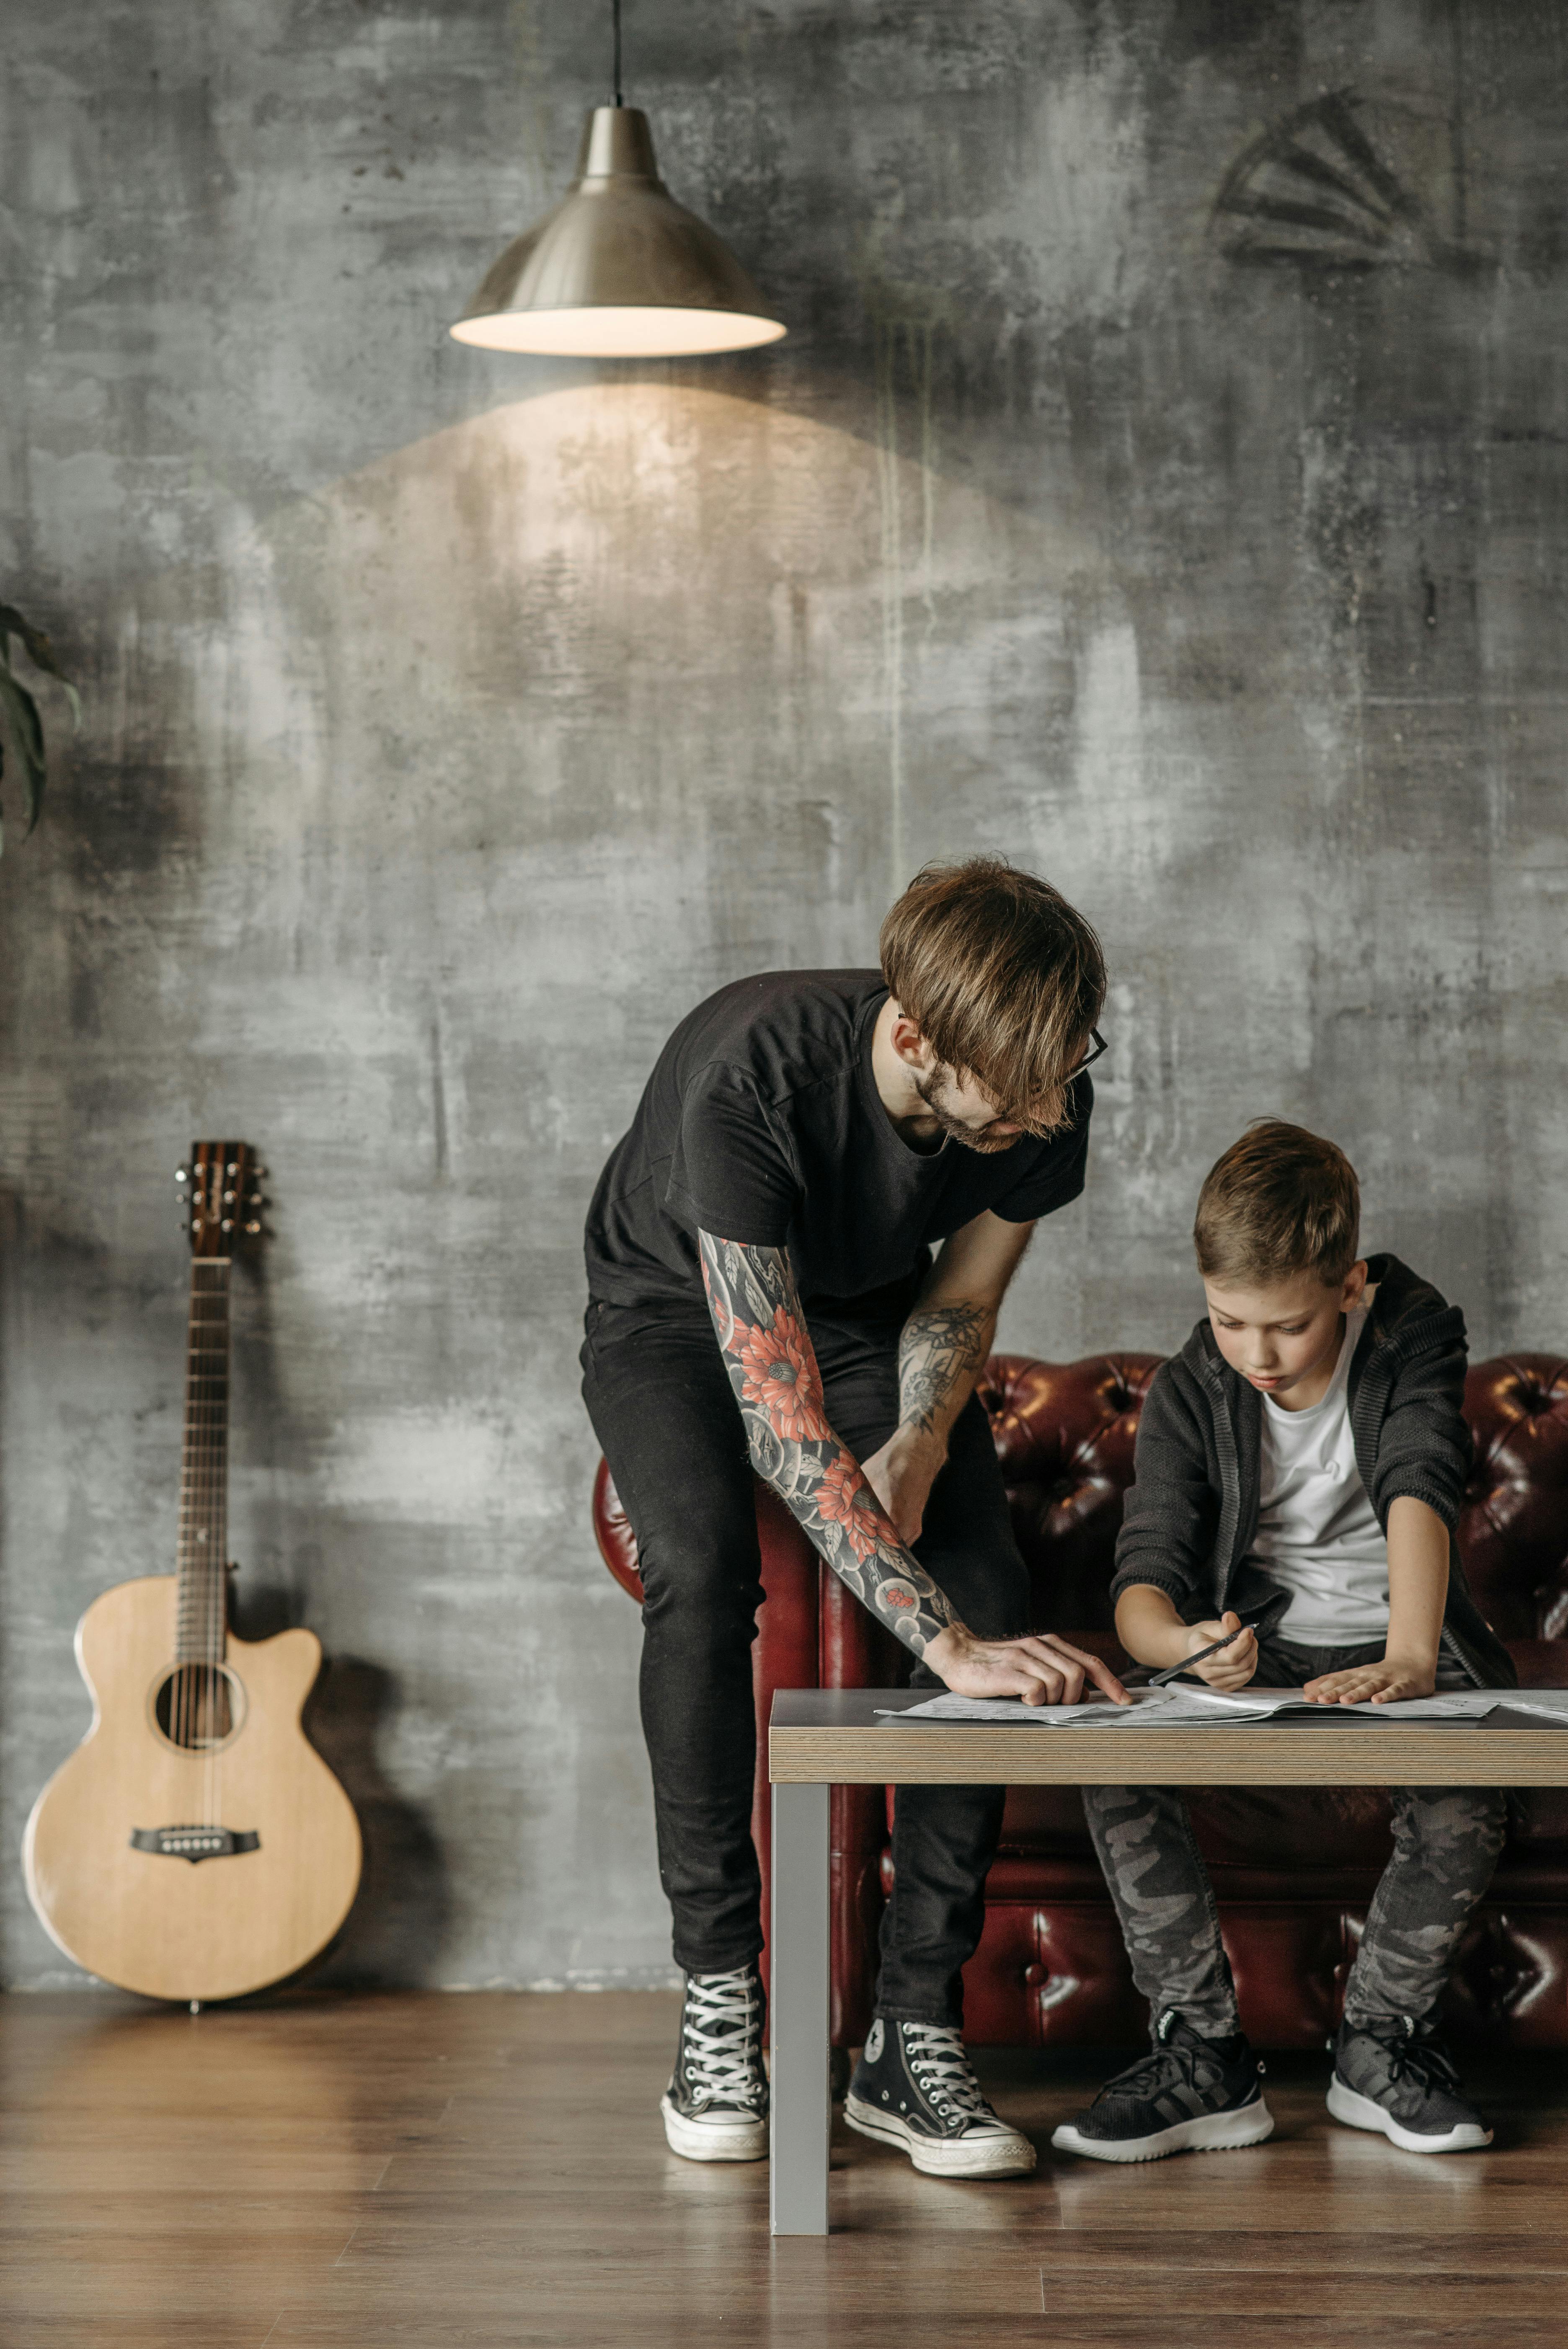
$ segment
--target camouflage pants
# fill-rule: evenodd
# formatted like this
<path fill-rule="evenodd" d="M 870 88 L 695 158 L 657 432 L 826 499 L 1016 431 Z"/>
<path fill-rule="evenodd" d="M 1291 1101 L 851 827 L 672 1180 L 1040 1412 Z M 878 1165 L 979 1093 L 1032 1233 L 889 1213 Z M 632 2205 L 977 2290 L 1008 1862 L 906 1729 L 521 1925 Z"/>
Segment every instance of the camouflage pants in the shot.
<path fill-rule="evenodd" d="M 1426 2015 L 1441 1998 L 1459 1941 L 1489 1884 L 1505 1833 L 1505 1797 L 1500 1790 L 1436 1787 L 1398 1789 L 1392 1794 L 1394 1848 L 1370 1905 L 1359 1951 L 1346 1985 L 1346 2012 L 1353 2020 Z M 1172 1788 L 1085 1786 L 1082 1796 L 1088 1823 L 1119 1919 L 1137 1987 L 1150 2003 L 1151 2018 L 1171 2008 L 1205 2036 L 1225 2036 L 1240 2029 L 1233 1982 L 1222 1941 L 1213 1894 L 1181 1793 Z M 1382 1645 L 1309 1650 L 1275 1636 L 1264 1641 L 1257 1683 L 1289 1687 L 1322 1673 L 1381 1658 Z M 1445 1656 L 1439 1668 L 1439 1688 L 1469 1684 Z"/>

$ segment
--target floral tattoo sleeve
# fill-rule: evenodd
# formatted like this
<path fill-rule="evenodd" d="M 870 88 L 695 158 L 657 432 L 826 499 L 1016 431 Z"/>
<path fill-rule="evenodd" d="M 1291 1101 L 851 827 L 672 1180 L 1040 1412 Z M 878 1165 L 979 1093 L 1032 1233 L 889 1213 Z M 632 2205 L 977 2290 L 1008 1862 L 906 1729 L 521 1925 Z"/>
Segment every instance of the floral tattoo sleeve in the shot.
<path fill-rule="evenodd" d="M 699 1253 L 709 1309 L 745 1423 L 750 1454 L 758 1473 L 779 1493 L 828 1563 L 861 1601 L 918 1656 L 957 1618 L 948 1600 L 900 1540 L 855 1458 L 835 1435 L 827 1418 L 822 1383 L 786 1250 L 723 1240 L 700 1232 Z"/>

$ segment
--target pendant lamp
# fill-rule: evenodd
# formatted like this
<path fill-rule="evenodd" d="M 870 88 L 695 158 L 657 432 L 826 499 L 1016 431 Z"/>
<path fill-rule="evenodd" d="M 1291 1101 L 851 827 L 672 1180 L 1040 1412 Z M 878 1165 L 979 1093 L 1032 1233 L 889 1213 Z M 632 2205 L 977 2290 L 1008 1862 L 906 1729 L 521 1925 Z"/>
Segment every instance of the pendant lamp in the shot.
<path fill-rule="evenodd" d="M 658 177 L 647 116 L 622 103 L 620 64 L 620 0 L 613 0 L 614 104 L 592 109 L 584 127 L 573 179 L 562 203 L 502 252 L 449 334 L 463 344 L 515 352 L 600 357 L 650 357 L 730 351 L 780 339 L 788 330 L 768 309 L 756 286 L 716 233 L 673 200 Z"/>

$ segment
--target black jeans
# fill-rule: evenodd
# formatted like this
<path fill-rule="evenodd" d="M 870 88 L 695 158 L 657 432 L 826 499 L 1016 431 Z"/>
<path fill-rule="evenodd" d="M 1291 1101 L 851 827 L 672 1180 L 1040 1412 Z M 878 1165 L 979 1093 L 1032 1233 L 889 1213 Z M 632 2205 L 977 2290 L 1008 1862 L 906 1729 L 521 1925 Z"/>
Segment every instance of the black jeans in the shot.
<path fill-rule="evenodd" d="M 749 1831 L 757 1740 L 750 1654 L 761 1591 L 752 1475 L 738 1409 L 706 1308 L 589 1306 L 583 1395 L 635 1537 L 645 1594 L 640 1705 L 653 1776 L 661 1879 L 673 1910 L 675 1962 L 689 1973 L 726 1971 L 753 1960 L 762 1949 L 759 1866 Z M 895 1887 L 882 1921 L 878 2009 L 891 2017 L 944 2023 L 962 2021 L 960 1970 L 976 1947 L 984 1920 L 984 1886 L 1000 1830 L 1005 1787 L 911 1786 L 897 1791 L 893 1840 Z M 985 1637 L 1017 1636 L 1028 1627 L 1028 1574 L 1013 1537 L 1000 1469 L 984 1408 L 972 1397 L 952 1431 L 948 1459 L 934 1486 L 915 1554 L 972 1630 Z M 832 1428 L 859 1459 L 871 1456 L 898 1423 L 897 1350 L 902 1324 L 810 1320 Z M 926 1668 L 916 1667 L 918 1685 L 941 1685 Z"/>

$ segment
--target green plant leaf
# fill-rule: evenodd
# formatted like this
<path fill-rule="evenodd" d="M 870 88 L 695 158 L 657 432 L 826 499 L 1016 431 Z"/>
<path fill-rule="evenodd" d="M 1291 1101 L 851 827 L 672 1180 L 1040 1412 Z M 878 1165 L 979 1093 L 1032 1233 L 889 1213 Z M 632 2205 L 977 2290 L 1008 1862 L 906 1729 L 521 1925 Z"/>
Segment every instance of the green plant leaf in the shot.
<path fill-rule="evenodd" d="M 48 636 L 32 626 L 15 606 L 0 602 L 0 657 L 9 667 L 9 646 L 4 640 L 13 634 L 18 636 L 35 666 L 58 681 L 67 694 L 77 730 L 81 724 L 81 705 L 78 691 L 60 668 Z"/>
<path fill-rule="evenodd" d="M 42 723 L 36 701 L 13 673 L 6 660 L 0 659 L 0 706 L 8 720 L 11 737 L 22 768 L 26 817 L 24 837 L 30 833 L 36 823 L 41 806 L 46 779 L 45 747 Z"/>

